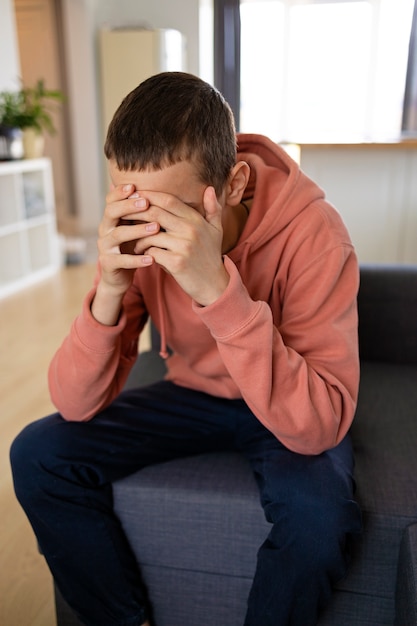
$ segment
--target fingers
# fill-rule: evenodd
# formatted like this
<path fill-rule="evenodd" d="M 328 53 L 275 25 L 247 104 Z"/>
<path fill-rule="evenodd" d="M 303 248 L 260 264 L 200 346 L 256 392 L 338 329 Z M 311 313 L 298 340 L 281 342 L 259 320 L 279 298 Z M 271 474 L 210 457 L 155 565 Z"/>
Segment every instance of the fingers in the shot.
<path fill-rule="evenodd" d="M 171 223 L 179 223 L 172 220 L 172 218 L 180 218 L 191 219 L 196 218 L 203 213 L 202 204 L 202 199 L 198 204 L 188 204 L 183 200 L 171 194 L 155 191 L 141 190 L 140 195 L 147 201 L 148 205 L 144 210 L 149 209 L 146 214 L 146 218 L 151 217 L 155 219 L 161 218 L 165 219 L 165 223 L 160 222 L 163 228 L 169 227 Z"/>
<path fill-rule="evenodd" d="M 115 202 L 120 201 L 127 198 L 135 192 L 135 187 L 133 184 L 117 185 L 111 184 L 109 191 L 106 196 L 106 204 L 112 204 Z"/>
<path fill-rule="evenodd" d="M 114 228 L 122 220 L 140 220 L 150 222 L 157 221 L 165 231 L 178 228 L 178 221 L 174 218 L 183 218 L 197 223 L 201 216 L 209 221 L 220 220 L 221 216 L 221 209 L 216 197 L 214 188 L 210 187 L 206 188 L 199 205 L 190 205 L 173 195 L 163 192 L 142 190 L 138 192 L 133 185 L 120 185 L 111 189 L 106 198 L 107 202 L 104 219 L 105 228 Z"/>
<path fill-rule="evenodd" d="M 119 224 L 122 219 L 136 220 L 140 219 L 140 213 L 148 207 L 148 201 L 137 192 L 133 184 L 125 184 L 116 186 L 112 185 L 109 192 L 106 197 L 106 206 L 102 221 L 102 233 L 106 232 Z"/>
<path fill-rule="evenodd" d="M 137 191 L 133 184 L 125 184 L 111 188 L 107 196 L 107 204 L 100 228 L 99 250 L 106 252 L 140 255 L 146 253 L 148 248 L 155 245 L 161 249 L 175 249 L 181 242 L 200 238 L 196 233 L 204 231 L 208 222 L 217 232 L 221 232 L 221 209 L 213 187 L 205 188 L 198 204 L 189 205 L 173 195 L 164 192 L 150 191 Z M 152 240 L 152 235 L 158 235 L 158 239 Z"/>
<path fill-rule="evenodd" d="M 143 211 L 147 209 L 150 204 L 136 190 L 134 184 L 125 184 L 116 186 L 112 185 L 106 199 L 107 203 L 99 229 L 98 249 L 102 264 L 107 267 L 113 263 L 115 267 L 130 268 L 133 259 L 128 259 L 129 255 L 136 254 L 135 247 L 137 241 L 159 232 L 159 226 L 157 222 L 148 223 L 141 218 Z"/>
<path fill-rule="evenodd" d="M 148 204 L 138 213 L 139 219 L 149 222 L 157 222 L 160 226 L 160 231 L 166 231 L 167 233 L 186 234 L 187 230 L 195 228 L 200 229 L 207 222 L 218 231 L 222 231 L 222 208 L 218 201 L 213 187 L 206 187 L 202 193 L 202 197 L 198 203 L 188 204 L 182 200 L 173 195 L 161 192 L 142 190 L 139 193 Z"/>

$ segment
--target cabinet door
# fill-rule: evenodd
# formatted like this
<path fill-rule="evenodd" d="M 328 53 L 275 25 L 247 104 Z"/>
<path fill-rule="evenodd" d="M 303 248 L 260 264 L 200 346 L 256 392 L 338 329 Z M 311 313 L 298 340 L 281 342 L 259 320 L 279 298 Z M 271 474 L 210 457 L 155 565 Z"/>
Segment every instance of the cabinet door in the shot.
<path fill-rule="evenodd" d="M 12 225 L 22 219 L 22 215 L 21 211 L 22 203 L 20 181 L 19 177 L 12 173 L 0 175 L 0 232 L 3 227 Z"/>
<path fill-rule="evenodd" d="M 2 288 L 6 288 L 12 286 L 15 282 L 24 278 L 27 274 L 28 270 L 27 253 L 24 242 L 24 233 L 21 231 L 8 233 L 0 237 L 0 296 Z"/>
<path fill-rule="evenodd" d="M 45 177 L 45 170 L 40 170 L 36 171 L 22 172 L 23 210 L 23 218 L 27 220 L 32 218 L 41 216 L 50 213 L 50 201 L 48 201 Z"/>

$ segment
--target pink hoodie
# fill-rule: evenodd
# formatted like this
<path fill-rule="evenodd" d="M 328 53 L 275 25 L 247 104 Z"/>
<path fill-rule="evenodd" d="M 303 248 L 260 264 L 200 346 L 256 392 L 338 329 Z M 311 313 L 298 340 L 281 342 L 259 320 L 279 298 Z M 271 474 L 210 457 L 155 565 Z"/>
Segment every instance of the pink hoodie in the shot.
<path fill-rule="evenodd" d="M 254 198 L 248 221 L 237 245 L 223 260 L 231 278 L 228 288 L 216 302 L 204 308 L 199 306 L 184 293 L 172 277 L 155 265 L 137 271 L 132 286 L 125 296 L 123 311 L 117 326 L 107 327 L 96 322 L 89 311 L 94 289 L 86 297 L 82 311 L 51 363 L 49 377 L 51 398 L 66 420 L 88 420 L 112 401 L 119 393 L 137 356 L 138 337 L 149 315 L 160 332 L 163 351 L 167 343 L 173 353 L 167 360 L 168 379 L 179 385 L 227 398 L 243 398 L 256 416 L 288 449 L 305 454 L 317 454 L 336 445 L 348 431 L 355 412 L 359 375 L 356 296 L 358 287 L 357 260 L 347 231 L 339 215 L 325 200 L 322 190 L 301 172 L 297 164 L 279 147 L 266 138 L 258 135 L 238 135 L 239 159 L 247 161 L 251 168 L 251 178 L 245 196 Z"/>

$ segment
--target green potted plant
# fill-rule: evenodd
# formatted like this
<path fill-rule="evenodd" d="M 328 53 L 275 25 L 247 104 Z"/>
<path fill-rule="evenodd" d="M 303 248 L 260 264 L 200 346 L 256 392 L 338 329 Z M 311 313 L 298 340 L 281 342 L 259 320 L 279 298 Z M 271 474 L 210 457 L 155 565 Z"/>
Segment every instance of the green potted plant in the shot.
<path fill-rule="evenodd" d="M 56 131 L 51 114 L 54 103 L 62 102 L 64 97 L 61 91 L 46 89 L 44 80 L 39 79 L 34 87 L 22 87 L 18 92 L 6 91 L 0 92 L 0 124 L 3 129 L 20 129 L 23 133 L 24 152 L 26 157 L 40 156 L 43 152 L 44 133 L 54 134 Z"/>
<path fill-rule="evenodd" d="M 21 98 L 19 92 L 11 92 L 5 91 L 0 93 L 0 160 L 11 160 L 23 158 L 24 154 L 21 125 Z"/>

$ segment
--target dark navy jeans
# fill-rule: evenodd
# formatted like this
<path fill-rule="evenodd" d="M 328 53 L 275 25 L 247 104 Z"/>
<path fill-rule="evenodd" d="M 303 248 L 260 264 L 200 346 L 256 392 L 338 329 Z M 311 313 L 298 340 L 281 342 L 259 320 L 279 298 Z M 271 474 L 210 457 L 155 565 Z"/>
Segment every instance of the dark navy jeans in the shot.
<path fill-rule="evenodd" d="M 256 572 L 249 598 L 245 626 L 313 626 L 317 622 L 319 611 L 329 600 L 334 582 L 345 576 L 347 565 L 348 536 L 360 530 L 360 512 L 353 498 L 353 459 L 349 437 L 331 451 L 315 456 L 305 456 L 289 451 L 258 421 L 242 400 L 227 400 L 178 387 L 166 381 L 145 388 L 123 392 L 111 406 L 86 423 L 66 422 L 58 413 L 37 421 L 25 428 L 12 444 L 11 457 L 16 495 L 27 515 L 59 589 L 82 623 L 91 626 L 139 626 L 152 615 L 136 561 L 112 506 L 112 482 L 151 464 L 183 456 L 217 450 L 238 450 L 249 460 L 259 487 L 261 503 L 272 530 L 259 550 Z"/>

